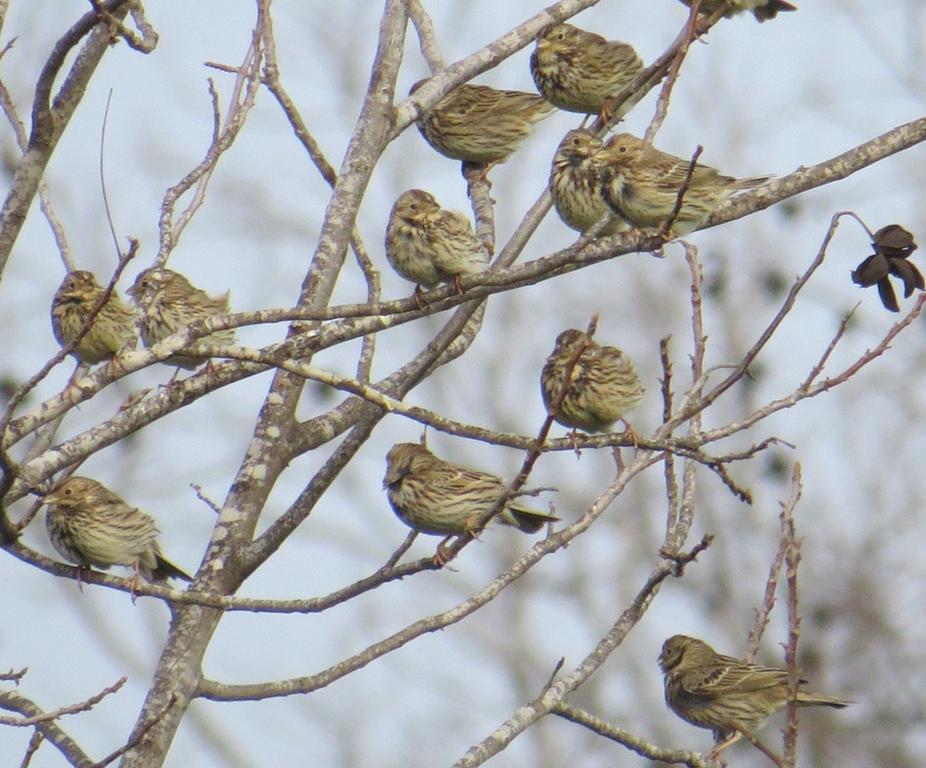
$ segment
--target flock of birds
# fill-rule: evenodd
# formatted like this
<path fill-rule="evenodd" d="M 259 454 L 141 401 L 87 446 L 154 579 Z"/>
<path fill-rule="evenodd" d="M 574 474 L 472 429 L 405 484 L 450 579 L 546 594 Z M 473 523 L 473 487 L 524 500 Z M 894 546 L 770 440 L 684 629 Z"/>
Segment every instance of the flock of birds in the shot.
<path fill-rule="evenodd" d="M 419 131 L 434 149 L 451 158 L 487 166 L 508 159 L 537 122 L 558 109 L 608 117 L 611 97 L 629 85 L 644 65 L 632 47 L 561 22 L 541 31 L 529 64 L 539 95 L 463 83 L 419 117 Z M 697 229 L 730 196 L 763 183 L 767 178 L 735 179 L 703 165 L 659 151 L 640 138 L 622 132 L 605 141 L 588 128 L 570 130 L 556 148 L 548 184 L 557 213 L 571 229 L 607 236 L 631 227 L 663 227 L 667 238 Z M 228 295 L 212 297 L 169 268 L 155 267 L 141 272 L 128 292 L 134 306 L 129 306 L 86 271 L 70 271 L 54 295 L 51 316 L 55 339 L 82 363 L 95 365 L 136 344 L 136 323 L 143 343 L 149 347 L 198 320 L 228 313 Z M 752 734 L 770 714 L 786 706 L 789 674 L 783 669 L 756 665 L 717 653 L 701 640 L 677 635 L 666 640 L 659 658 L 668 706 L 687 722 L 714 731 L 719 743 L 712 756 L 744 734 Z M 133 568 L 133 595 L 139 575 L 152 582 L 192 578 L 165 558 L 158 547 L 156 521 L 95 480 L 70 475 L 45 494 L 47 532 L 56 552 L 79 569 L 123 565 Z M 473 535 L 507 489 L 500 477 L 442 460 L 421 443 L 398 443 L 388 450 L 384 483 L 390 505 L 401 520 L 417 532 L 445 536 L 438 549 L 439 560 L 450 537 Z M 596 343 L 587 332 L 569 328 L 559 335 L 540 375 L 543 402 L 551 416 L 565 427 L 592 432 L 607 431 L 639 403 L 645 391 L 630 359 L 618 348 Z M 443 209 L 429 192 L 414 188 L 399 195 L 389 215 L 384 254 L 395 271 L 421 289 L 452 282 L 488 267 L 489 253 L 464 214 Z M 784 0 L 703 0 L 699 11 L 727 16 L 749 10 L 760 22 L 797 8 Z M 516 497 L 507 501 L 494 520 L 533 534 L 559 518 L 530 508 Z M 797 706 L 846 707 L 846 700 L 797 692 Z M 164 362 L 192 370 L 208 360 L 192 353 L 175 355 Z M 235 330 L 221 330 L 201 339 L 206 343 L 232 343 Z"/>

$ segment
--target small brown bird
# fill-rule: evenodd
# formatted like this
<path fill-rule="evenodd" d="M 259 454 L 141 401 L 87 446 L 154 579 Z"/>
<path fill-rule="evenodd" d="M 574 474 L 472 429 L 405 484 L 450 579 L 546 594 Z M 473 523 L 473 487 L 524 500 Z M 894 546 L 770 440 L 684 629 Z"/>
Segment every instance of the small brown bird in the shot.
<path fill-rule="evenodd" d="M 687 178 L 690 161 L 655 149 L 651 144 L 624 132 L 611 137 L 597 156 L 602 175 L 602 187 L 606 202 L 618 213 L 637 227 L 664 226 L 675 209 L 679 193 Z M 679 236 L 695 230 L 705 222 L 714 210 L 737 192 L 758 186 L 768 180 L 768 176 L 739 179 L 723 175 L 711 167 L 697 163 L 694 167 L 678 214 L 672 223 L 670 231 L 672 236 Z"/>
<path fill-rule="evenodd" d="M 460 536 L 473 533 L 478 519 L 495 505 L 506 489 L 506 484 L 497 476 L 484 472 L 465 468 L 439 458 L 422 445 L 414 443 L 400 443 L 393 446 L 387 454 L 387 466 L 383 484 L 391 506 L 401 521 L 418 532 L 446 537 L 441 546 L 452 536 Z M 545 523 L 557 521 L 557 517 L 528 508 L 516 499 L 511 499 L 494 519 L 503 524 L 515 527 L 526 533 L 536 533 Z"/>
<path fill-rule="evenodd" d="M 608 216 L 608 222 L 600 232 L 600 236 L 612 235 L 628 228 L 629 224 L 614 212 L 605 202 L 602 189 L 601 172 L 596 155 L 604 146 L 591 130 L 575 129 L 568 132 L 561 141 L 553 158 L 549 179 L 549 188 L 555 209 L 563 222 L 573 229 L 583 233 L 587 231 L 604 217 Z"/>
<path fill-rule="evenodd" d="M 418 128 L 425 140 L 438 152 L 453 159 L 482 164 L 504 162 L 531 132 L 535 123 L 551 115 L 555 108 L 543 98 L 534 94 L 519 91 L 501 90 L 482 85 L 460 84 L 418 119 Z M 412 86 L 410 93 L 414 93 L 426 80 L 420 80 Z"/>
<path fill-rule="evenodd" d="M 47 505 L 46 526 L 52 544 L 62 558 L 83 568 L 96 567 L 105 570 L 114 565 L 124 565 L 134 569 L 134 584 L 140 574 L 153 583 L 173 577 L 190 582 L 191 577 L 162 556 L 156 538 L 159 531 L 152 517 L 132 506 L 97 481 L 86 477 L 72 476 L 57 484 L 42 500 Z"/>
<path fill-rule="evenodd" d="M 411 189 L 401 194 L 391 210 L 385 238 L 386 259 L 398 274 L 419 286 L 430 288 L 440 283 L 456 280 L 461 276 L 485 270 L 488 262 L 488 254 L 483 244 L 475 235 L 469 219 L 461 213 L 442 209 L 432 195 L 420 189 Z"/>
<path fill-rule="evenodd" d="M 63 348 L 73 342 L 89 317 L 94 307 L 104 294 L 104 290 L 92 272 L 79 270 L 68 273 L 58 288 L 52 301 L 51 318 L 54 336 Z M 90 328 L 80 341 L 72 353 L 81 362 L 92 365 L 110 358 L 134 338 L 134 314 L 113 291 L 106 302 L 96 315 Z"/>
<path fill-rule="evenodd" d="M 640 402 L 645 390 L 629 357 L 617 347 L 598 345 L 584 332 L 569 328 L 558 335 L 553 351 L 547 359 L 541 374 L 541 388 L 545 406 L 558 422 L 564 426 L 591 432 L 606 431 Z M 566 377 L 573 360 L 574 364 L 567 383 Z"/>
<path fill-rule="evenodd" d="M 664 674 L 665 696 L 668 707 L 677 715 L 695 726 L 713 730 L 717 741 L 728 739 L 711 753 L 713 757 L 741 737 L 744 732 L 753 734 L 769 716 L 787 705 L 788 674 L 786 669 L 756 665 L 717 653 L 701 640 L 676 634 L 665 641 L 658 662 Z M 797 706 L 826 706 L 842 709 L 852 703 L 842 699 L 798 691 Z"/>
<path fill-rule="evenodd" d="M 558 23 L 545 28 L 538 36 L 535 49 L 530 57 L 530 69 L 537 89 L 547 100 L 558 108 L 574 112 L 596 114 L 604 113 L 609 98 L 617 94 L 632 82 L 644 65 L 632 46 L 626 43 L 609 41 L 601 36 L 566 23 Z"/>
<path fill-rule="evenodd" d="M 751 11 L 756 19 L 760 22 L 775 18 L 778 13 L 798 10 L 797 6 L 783 0 L 703 0 L 699 12 L 706 15 L 711 14 L 722 8 L 727 9 L 723 16 L 728 18 L 745 11 Z M 687 6 L 691 7 L 691 0 L 680 0 Z"/>
<path fill-rule="evenodd" d="M 127 291 L 142 315 L 141 335 L 145 346 L 150 347 L 172 334 L 185 329 L 193 322 L 229 312 L 229 292 L 217 297 L 211 297 L 204 291 L 193 286 L 183 275 L 164 267 L 154 267 L 145 270 L 138 275 L 132 287 Z M 163 362 L 190 370 L 201 366 L 206 358 L 188 355 L 174 355 Z M 201 338 L 197 342 L 207 344 L 225 344 L 234 342 L 235 329 L 226 329 Z"/>

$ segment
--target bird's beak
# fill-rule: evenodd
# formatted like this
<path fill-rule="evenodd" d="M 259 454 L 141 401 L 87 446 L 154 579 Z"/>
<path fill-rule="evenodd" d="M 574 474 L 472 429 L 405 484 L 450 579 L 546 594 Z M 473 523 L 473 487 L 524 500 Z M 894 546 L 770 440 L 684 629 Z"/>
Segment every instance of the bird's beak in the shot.
<path fill-rule="evenodd" d="M 55 493 L 53 490 L 45 494 L 40 494 L 40 498 L 43 505 L 48 505 L 56 503 L 60 501 L 59 497 Z"/>
<path fill-rule="evenodd" d="M 393 466 L 388 466 L 383 481 L 383 488 L 385 489 L 393 486 L 402 481 L 407 474 L 407 471 Z"/>

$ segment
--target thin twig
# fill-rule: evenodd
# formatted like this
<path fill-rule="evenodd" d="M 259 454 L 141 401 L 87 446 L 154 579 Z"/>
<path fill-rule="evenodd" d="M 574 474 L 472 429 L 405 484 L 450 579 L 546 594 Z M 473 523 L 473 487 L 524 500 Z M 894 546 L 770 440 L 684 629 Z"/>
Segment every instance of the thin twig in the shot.
<path fill-rule="evenodd" d="M 76 267 L 70 249 L 64 227 L 53 208 L 47 183 L 43 180 L 38 182 L 37 190 L 42 213 L 48 223 L 57 247 L 67 271 L 73 271 Z M 21 151 L 26 152 L 28 145 L 28 137 L 23 123 L 17 111 L 11 95 L 5 85 L 0 81 L 0 107 L 13 128 L 17 144 Z M 4 53 L 12 46 L 15 38 L 4 47 Z"/>
<path fill-rule="evenodd" d="M 673 401 L 672 386 L 672 376 L 673 372 L 670 351 L 670 336 L 661 338 L 659 347 L 661 367 L 663 374 L 660 384 L 660 388 L 662 399 L 662 424 L 668 423 L 672 416 Z M 679 490 L 675 467 L 675 458 L 671 452 L 667 452 L 664 462 L 664 480 L 667 504 L 666 511 L 666 532 L 673 530 L 679 515 Z"/>
<path fill-rule="evenodd" d="M 262 40 L 259 25 L 252 35 L 251 42 L 235 80 L 229 102 L 228 112 L 223 125 L 219 111 L 217 94 L 211 81 L 209 86 L 213 115 L 213 131 L 212 140 L 203 158 L 197 166 L 165 193 L 159 220 L 159 249 L 154 264 L 162 265 L 176 246 L 182 233 L 204 201 L 209 182 L 222 156 L 234 143 L 245 123 L 246 118 L 256 99 L 256 95 L 261 82 L 260 73 L 263 56 Z M 174 219 L 175 207 L 180 197 L 192 188 L 193 196 L 186 208 Z"/>
<path fill-rule="evenodd" d="M 35 730 L 31 736 L 26 751 L 20 764 L 19 768 L 28 768 L 34 755 L 44 741 L 45 738 L 41 731 Z"/>
<path fill-rule="evenodd" d="M 35 88 L 31 118 L 31 132 L 27 148 L 16 167 L 15 173 L 2 207 L 0 218 L 0 276 L 4 273 L 8 258 L 19 235 L 47 164 L 82 97 L 91 77 L 109 46 L 109 37 L 106 24 L 100 22 L 96 11 L 92 10 L 82 16 L 57 42 L 42 68 Z M 80 53 L 73 58 L 73 63 L 67 75 L 61 78 L 61 87 L 53 98 L 52 91 L 61 69 L 72 51 L 85 36 L 89 37 Z M 130 0 L 105 0 L 104 7 L 116 17 L 124 18 Z"/>
<path fill-rule="evenodd" d="M 853 316 L 859 305 L 857 303 L 843 318 L 837 331 L 832 338 L 818 361 L 813 367 L 808 375 L 805 379 L 802 385 L 803 389 L 808 389 L 816 378 L 821 374 L 829 358 L 844 335 Z"/>
<path fill-rule="evenodd" d="M 689 17 L 683 29 L 671 60 L 667 76 L 660 91 L 653 117 L 648 126 L 644 135 L 644 140 L 651 143 L 665 119 L 667 114 L 672 91 L 680 73 L 681 68 L 691 44 L 698 37 L 698 13 L 701 0 L 693 0 L 689 13 Z M 715 15 L 719 19 L 722 14 L 718 11 Z"/>
<path fill-rule="evenodd" d="M 159 37 L 157 33 L 145 17 L 143 8 L 140 2 L 132 2 L 130 10 L 133 20 L 141 33 L 141 37 L 125 26 L 123 22 L 108 11 L 101 0 L 90 0 L 100 18 L 110 25 L 111 32 L 124 40 L 132 49 L 146 54 L 152 52 L 156 47 Z"/>
<path fill-rule="evenodd" d="M 129 741 L 124 745 L 111 753 L 98 762 L 93 765 L 92 768 L 104 768 L 135 746 L 138 745 L 147 733 L 176 702 L 175 696 L 171 696 L 159 712 L 153 716 L 149 716 L 142 724 L 136 726 Z"/>
<path fill-rule="evenodd" d="M 322 597 L 303 599 L 290 599 L 245 598 L 214 593 L 175 589 L 157 584 L 142 583 L 134 584 L 132 579 L 87 569 L 81 571 L 80 580 L 83 585 L 91 584 L 134 594 L 138 597 L 151 597 L 176 605 L 195 605 L 227 611 L 285 614 L 312 614 L 321 612 L 388 583 L 399 580 L 423 571 L 438 569 L 431 558 L 424 558 L 399 566 L 387 564 L 368 576 Z M 17 542 L 2 547 L 8 552 L 19 559 L 55 576 L 77 580 L 77 568 L 51 559 Z M 404 541 L 399 550 L 406 546 Z"/>
<path fill-rule="evenodd" d="M 690 188 L 691 183 L 694 171 L 697 165 L 697 161 L 703 151 L 703 147 L 699 144 L 693 153 L 688 166 L 684 180 L 678 191 L 674 207 L 669 217 L 661 226 L 661 232 L 666 239 L 670 236 L 672 227 L 680 213 L 682 208 L 685 196 Z"/>
<path fill-rule="evenodd" d="M 603 737 L 615 742 L 640 755 L 654 762 L 685 765 L 691 768 L 709 768 L 718 765 L 717 761 L 709 760 L 699 754 L 694 752 L 661 748 L 628 731 L 610 724 L 581 709 L 565 704 L 559 704 L 553 708 L 552 713 L 564 719 L 582 726 Z"/>
<path fill-rule="evenodd" d="M 18 671 L 13 671 L 12 669 L 8 672 L 4 673 L 0 673 L 0 681 L 7 682 L 13 682 L 18 686 L 23 677 L 28 673 L 28 666 Z"/>
<path fill-rule="evenodd" d="M 753 345 L 747 352 L 733 373 L 717 385 L 699 400 L 690 410 L 702 410 L 708 406 L 743 377 L 750 366 L 793 308 L 800 292 L 823 262 L 830 242 L 835 233 L 840 216 L 838 213 L 832 219 L 820 248 L 811 264 L 792 286 L 782 303 L 781 307 Z"/>
<path fill-rule="evenodd" d="M 90 710 L 104 698 L 118 691 L 127 681 L 127 677 L 122 677 L 112 685 L 104 688 L 98 693 L 80 702 L 62 707 L 55 710 L 22 718 L 13 718 L 0 716 L 0 725 L 16 727 L 31 727 L 40 723 L 44 723 L 56 720 L 62 716 L 76 714 Z M 4 693 L 0 692 L 0 708 L 7 703 L 3 700 Z"/>
<path fill-rule="evenodd" d="M 789 633 L 785 653 L 788 681 L 787 723 L 784 735 L 783 764 L 789 768 L 796 766 L 796 749 L 798 729 L 797 703 L 800 675 L 797 665 L 797 648 L 801 621 L 798 608 L 798 569 L 801 543 L 796 534 L 794 513 L 802 493 L 802 476 L 801 465 L 796 462 L 792 471 L 792 492 L 787 502 L 782 504 L 781 516 L 782 538 L 788 542 L 785 551 L 785 569 L 788 599 L 787 608 Z"/>
<path fill-rule="evenodd" d="M 445 68 L 446 64 L 440 50 L 432 20 L 421 4 L 420 0 L 405 0 L 406 12 L 415 29 L 419 39 L 419 45 L 421 52 L 427 63 L 432 74 Z"/>
<path fill-rule="evenodd" d="M 762 601 L 759 608 L 755 610 L 755 617 L 747 638 L 745 658 L 746 662 L 752 662 L 758 650 L 762 635 L 769 622 L 770 613 L 774 608 L 779 575 L 788 543 L 785 537 L 781 535 L 776 553 L 771 564 Z"/>

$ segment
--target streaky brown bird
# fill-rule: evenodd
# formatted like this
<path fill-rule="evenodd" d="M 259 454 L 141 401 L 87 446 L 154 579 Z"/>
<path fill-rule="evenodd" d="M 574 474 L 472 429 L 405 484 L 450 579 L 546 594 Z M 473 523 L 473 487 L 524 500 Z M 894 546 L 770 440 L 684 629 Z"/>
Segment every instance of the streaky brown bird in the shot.
<path fill-rule="evenodd" d="M 449 537 L 472 534 L 479 519 L 497 503 L 506 489 L 506 483 L 496 475 L 463 467 L 439 458 L 424 446 L 416 443 L 397 443 L 389 451 L 386 458 L 387 465 L 383 485 L 395 514 L 408 526 L 422 533 Z M 516 498 L 509 500 L 495 518 L 499 523 L 517 528 L 526 533 L 536 533 L 547 523 L 558 521 L 557 517 L 530 508 Z"/>
<path fill-rule="evenodd" d="M 643 63 L 632 46 L 626 43 L 607 40 L 598 34 L 584 30 L 567 23 L 559 23 L 547 27 L 540 33 L 530 59 L 531 73 L 538 91 L 551 103 L 561 109 L 578 113 L 599 114 L 606 112 L 607 101 L 630 84 L 643 67 Z"/>
<path fill-rule="evenodd" d="M 724 16 L 728 18 L 746 11 L 751 11 L 757 21 L 762 22 L 776 17 L 779 12 L 788 12 L 798 10 L 797 6 L 783 0 L 703 0 L 698 13 L 705 15 L 712 14 L 721 9 L 725 10 Z M 679 0 L 687 6 L 691 7 L 691 0 Z"/>
<path fill-rule="evenodd" d="M 96 480 L 75 475 L 61 481 L 48 493 L 43 496 L 43 504 L 47 505 L 46 526 L 51 543 L 62 558 L 83 568 L 99 568 L 105 570 L 116 564 L 133 568 L 136 581 L 139 574 L 149 581 L 158 582 L 174 577 L 189 582 L 191 577 L 164 557 L 156 540 L 159 532 L 154 520 L 151 516 L 132 506 Z"/>
<path fill-rule="evenodd" d="M 698 639 L 676 634 L 665 641 L 658 660 L 664 675 L 665 697 L 668 707 L 679 717 L 696 726 L 712 730 L 717 741 L 727 740 L 715 748 L 710 756 L 715 756 L 747 733 L 753 735 L 770 715 L 786 707 L 788 690 L 788 671 L 782 668 L 762 666 L 717 653 L 706 643 Z M 798 691 L 796 702 L 799 707 L 816 706 L 843 708 L 853 703 L 840 698 Z M 802 677 L 800 685 L 807 683 Z"/>
<path fill-rule="evenodd" d="M 617 420 L 622 419 L 644 398 L 645 390 L 628 355 L 616 347 L 597 344 L 585 332 L 575 329 L 568 329 L 558 334 L 553 352 L 548 356 L 541 374 L 541 387 L 544 404 L 555 420 L 564 426 L 589 432 L 607 431 Z"/>
<path fill-rule="evenodd" d="M 68 272 L 56 291 L 52 302 L 51 317 L 53 332 L 57 341 L 63 348 L 73 342 L 91 315 L 92 310 L 101 299 L 105 291 L 92 272 L 81 270 Z M 72 353 L 81 362 L 92 365 L 112 357 L 134 339 L 134 313 L 113 291 L 94 318 L 89 329 L 80 340 Z"/>
<path fill-rule="evenodd" d="M 721 174 L 712 167 L 697 163 L 691 169 L 691 161 L 659 150 L 647 142 L 628 133 L 613 135 L 596 156 L 602 175 L 602 188 L 605 200 L 613 210 L 637 227 L 665 226 L 675 210 L 680 192 L 684 189 L 680 208 L 669 230 L 671 236 L 684 235 L 700 227 L 720 205 L 739 192 L 756 187 L 769 180 L 768 176 L 739 179 Z"/>
<path fill-rule="evenodd" d="M 213 298 L 204 291 L 192 285 L 186 277 L 179 273 L 163 267 L 153 267 L 140 272 L 128 293 L 142 315 L 141 334 L 145 346 L 151 347 L 174 333 L 184 330 L 193 322 L 228 313 L 229 309 L 229 292 Z M 208 359 L 200 356 L 178 354 L 166 359 L 165 363 L 189 370 L 196 369 Z M 225 329 L 198 339 L 193 343 L 214 344 L 231 344 L 235 337 L 235 329 Z"/>
<path fill-rule="evenodd" d="M 554 207 L 562 221 L 574 230 L 585 233 L 606 216 L 608 220 L 598 236 L 613 235 L 628 228 L 629 224 L 605 202 L 602 186 L 602 174 L 598 162 L 597 153 L 604 147 L 601 141 L 590 129 L 571 129 L 562 139 L 552 161 L 548 185 Z"/>
<path fill-rule="evenodd" d="M 418 128 L 425 140 L 438 152 L 453 159 L 480 164 L 504 162 L 532 131 L 536 123 L 552 114 L 556 108 L 539 95 L 518 91 L 496 89 L 485 85 L 460 84 L 418 119 Z M 412 86 L 410 93 L 414 93 L 427 80 L 420 80 Z"/>
<path fill-rule="evenodd" d="M 428 192 L 418 189 L 412 189 L 400 194 L 390 213 L 385 238 L 385 253 L 390 264 L 399 275 L 419 286 L 429 288 L 486 269 L 489 256 L 484 244 L 476 237 L 469 219 L 460 212 L 442 209 L 434 197 Z"/>

